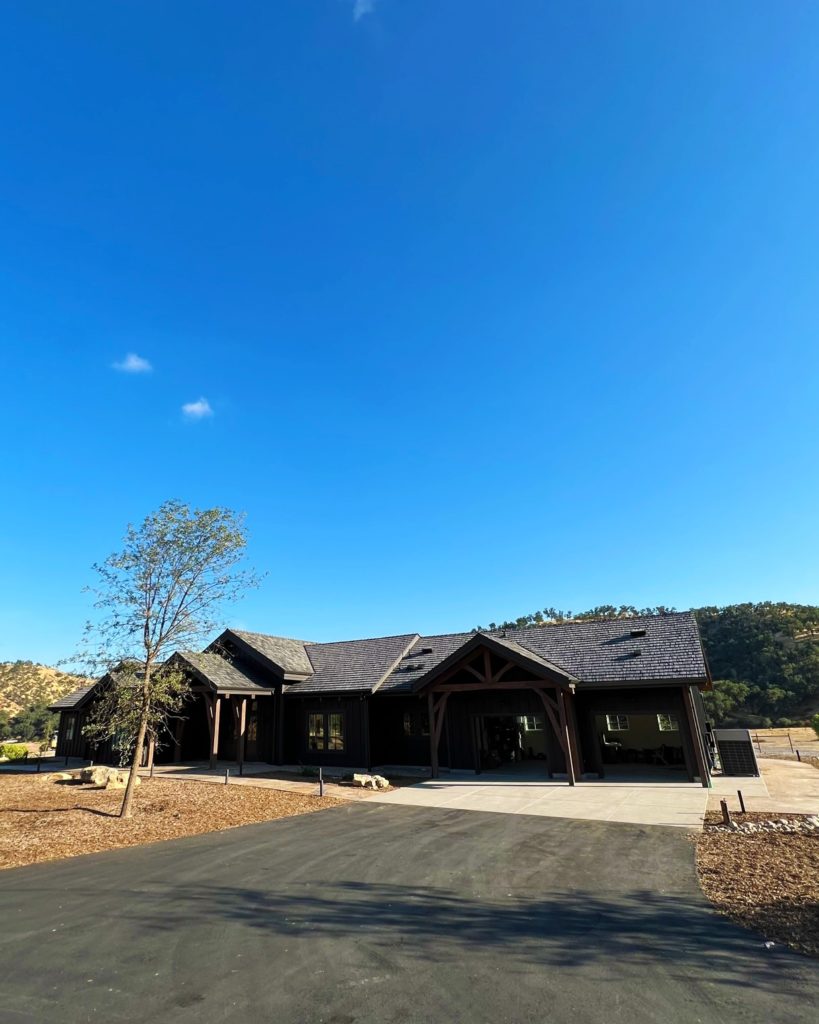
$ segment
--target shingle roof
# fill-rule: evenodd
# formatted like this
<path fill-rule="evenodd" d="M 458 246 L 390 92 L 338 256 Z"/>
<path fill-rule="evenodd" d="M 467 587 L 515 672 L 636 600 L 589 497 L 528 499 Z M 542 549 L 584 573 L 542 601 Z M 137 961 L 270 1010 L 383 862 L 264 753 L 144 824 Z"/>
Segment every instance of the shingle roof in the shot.
<path fill-rule="evenodd" d="M 584 683 L 592 684 L 671 680 L 706 680 L 707 672 L 696 621 L 691 612 L 613 620 L 571 622 L 517 630 L 486 631 L 489 635 L 508 640 L 563 669 Z M 378 690 L 381 694 L 411 691 L 424 677 L 475 634 L 460 633 L 420 638 Z M 645 636 L 631 635 L 645 630 Z"/>
<path fill-rule="evenodd" d="M 310 675 L 314 669 L 305 651 L 310 642 L 300 640 L 240 630 L 228 629 L 229 633 L 238 638 L 269 662 L 281 669 L 285 674 Z"/>
<path fill-rule="evenodd" d="M 55 711 L 64 710 L 69 710 L 79 705 L 95 686 L 97 682 L 92 682 L 85 686 L 79 688 L 55 701 L 49 705 L 49 710 Z"/>
<path fill-rule="evenodd" d="M 314 673 L 307 679 L 288 686 L 286 693 L 296 695 L 328 691 L 369 692 L 377 689 L 384 678 L 390 674 L 404 654 L 418 639 L 418 633 L 396 636 L 322 644 L 310 644 L 305 647 Z"/>
<path fill-rule="evenodd" d="M 221 656 L 212 653 L 178 652 L 174 657 L 174 661 L 179 661 L 191 667 L 202 678 L 213 686 L 217 693 L 273 693 L 275 680 L 271 680 L 269 686 L 255 673 L 251 674 L 246 671 L 242 671 Z"/>

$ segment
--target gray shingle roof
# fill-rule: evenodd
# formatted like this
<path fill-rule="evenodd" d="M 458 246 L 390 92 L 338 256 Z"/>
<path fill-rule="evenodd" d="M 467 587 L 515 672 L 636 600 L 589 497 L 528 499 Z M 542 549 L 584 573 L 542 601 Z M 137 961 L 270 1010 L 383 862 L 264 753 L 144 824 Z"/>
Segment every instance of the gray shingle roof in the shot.
<path fill-rule="evenodd" d="M 238 638 L 269 662 L 278 667 L 286 674 L 309 675 L 314 671 L 306 652 L 306 647 L 310 643 L 305 641 L 240 630 L 228 629 L 229 633 Z"/>
<path fill-rule="evenodd" d="M 658 616 L 649 616 L 618 620 L 571 622 L 524 629 L 486 632 L 493 636 L 504 638 L 563 669 L 584 683 L 594 684 L 673 680 L 706 680 L 707 672 L 694 613 L 684 612 Z M 410 692 L 428 674 L 474 634 L 460 633 L 429 637 L 420 637 L 379 689 L 380 693 Z M 645 636 L 631 636 L 644 629 Z"/>
<path fill-rule="evenodd" d="M 49 705 L 49 710 L 56 711 L 65 710 L 69 710 L 79 705 L 95 686 L 97 682 L 91 682 L 88 685 L 81 687 L 66 695 Z"/>
<path fill-rule="evenodd" d="M 312 665 L 313 675 L 307 679 L 289 686 L 286 693 L 296 695 L 328 691 L 369 692 L 377 689 L 384 678 L 388 676 L 411 645 L 418 641 L 418 633 L 406 635 L 322 644 L 308 644 L 305 649 Z"/>
<path fill-rule="evenodd" d="M 178 652 L 174 657 L 174 661 L 180 661 L 194 669 L 198 675 L 213 686 L 217 693 L 274 693 L 275 680 L 271 679 L 268 686 L 256 673 L 251 674 L 241 670 L 221 656 L 212 653 Z"/>

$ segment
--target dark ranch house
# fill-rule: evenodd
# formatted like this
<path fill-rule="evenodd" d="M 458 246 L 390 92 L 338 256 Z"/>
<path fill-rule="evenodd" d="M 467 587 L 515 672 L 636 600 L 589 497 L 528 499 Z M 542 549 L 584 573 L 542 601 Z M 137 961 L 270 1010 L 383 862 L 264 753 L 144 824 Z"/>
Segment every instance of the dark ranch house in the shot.
<path fill-rule="evenodd" d="M 148 753 L 158 761 L 260 761 L 274 764 L 361 768 L 376 766 L 425 766 L 434 777 L 443 769 L 532 772 L 575 780 L 618 773 L 709 783 L 709 756 L 701 692 L 712 685 L 695 620 L 691 613 L 424 637 L 414 634 L 320 644 L 227 628 L 204 652 L 178 652 L 169 660 L 188 675 L 193 695 L 171 741 Z M 111 751 L 92 750 L 82 736 L 82 725 L 103 680 L 53 704 L 60 714 L 57 754 L 101 759 Z"/>

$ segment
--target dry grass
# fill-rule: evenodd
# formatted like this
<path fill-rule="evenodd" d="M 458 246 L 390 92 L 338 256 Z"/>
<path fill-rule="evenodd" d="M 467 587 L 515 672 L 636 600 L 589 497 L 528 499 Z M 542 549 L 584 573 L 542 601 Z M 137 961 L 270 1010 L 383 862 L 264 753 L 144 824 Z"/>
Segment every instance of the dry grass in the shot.
<path fill-rule="evenodd" d="M 743 925 L 761 933 L 765 939 L 781 943 L 806 954 L 819 957 L 819 835 L 763 833 L 743 834 L 712 831 L 707 824 L 721 822 L 721 815 L 708 814 L 705 831 L 697 838 L 697 865 L 702 889 L 718 910 Z M 750 812 L 733 815 L 735 822 L 759 821 L 798 818 L 802 815 Z"/>
<path fill-rule="evenodd" d="M 235 785 L 227 786 L 206 783 L 144 779 L 136 795 L 134 818 L 124 821 L 117 816 L 122 799 L 122 791 L 106 791 L 79 784 L 51 782 L 43 775 L 4 775 L 0 777 L 0 868 L 10 868 L 32 863 L 183 837 L 320 810 L 344 803 L 336 799 Z"/>

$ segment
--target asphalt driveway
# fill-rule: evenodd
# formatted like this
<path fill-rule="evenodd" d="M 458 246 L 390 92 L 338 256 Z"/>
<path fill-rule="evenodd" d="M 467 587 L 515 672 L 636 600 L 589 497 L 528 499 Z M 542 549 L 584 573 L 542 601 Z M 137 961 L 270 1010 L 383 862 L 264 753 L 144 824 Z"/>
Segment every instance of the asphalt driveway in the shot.
<path fill-rule="evenodd" d="M 325 812 L 162 844 L 0 872 L 0 1009 L 7 1024 L 147 1021 L 352 1024 L 356 1022 L 541 1022 L 663 1023 L 814 1021 L 819 1000 L 819 965 L 792 953 L 765 950 L 762 940 L 714 915 L 697 890 L 690 840 L 682 830 L 551 818 L 357 803 Z"/>

